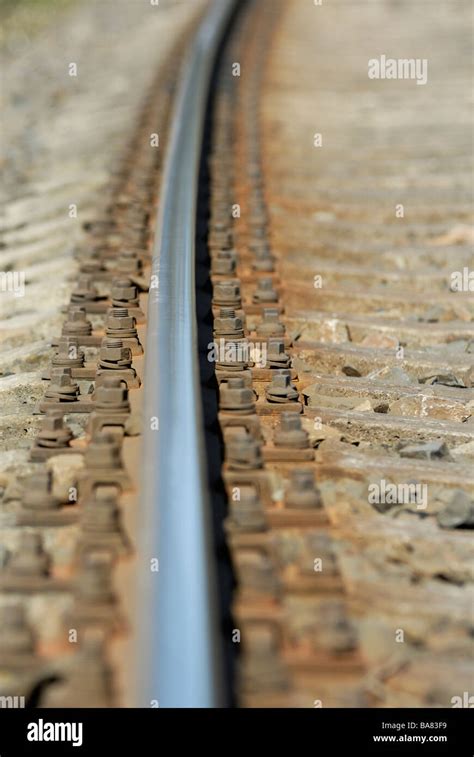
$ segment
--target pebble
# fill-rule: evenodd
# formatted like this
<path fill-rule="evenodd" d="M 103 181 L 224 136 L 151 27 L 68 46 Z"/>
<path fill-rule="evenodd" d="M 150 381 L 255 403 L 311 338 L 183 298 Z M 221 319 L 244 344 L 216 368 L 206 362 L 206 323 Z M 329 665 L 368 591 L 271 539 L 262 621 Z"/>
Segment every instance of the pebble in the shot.
<path fill-rule="evenodd" d="M 449 457 L 449 450 L 444 442 L 435 441 L 433 442 L 427 442 L 420 444 L 415 444 L 399 447 L 399 453 L 401 457 L 419 459 L 424 459 L 428 460 L 440 458 L 445 458 Z"/>
<path fill-rule="evenodd" d="M 474 501 L 468 494 L 461 490 L 459 490 L 448 505 L 438 513 L 437 518 L 439 525 L 443 528 L 458 528 L 462 527 L 474 529 Z"/>

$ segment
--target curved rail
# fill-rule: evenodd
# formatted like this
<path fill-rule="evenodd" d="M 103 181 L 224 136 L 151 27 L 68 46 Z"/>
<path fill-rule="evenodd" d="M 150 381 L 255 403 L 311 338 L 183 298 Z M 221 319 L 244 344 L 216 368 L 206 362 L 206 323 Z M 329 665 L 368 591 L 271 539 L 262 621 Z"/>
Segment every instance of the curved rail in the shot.
<path fill-rule="evenodd" d="M 171 136 L 165 167 L 153 258 L 152 283 L 149 294 L 146 363 L 140 537 L 138 549 L 141 565 L 138 643 L 137 705 L 149 707 L 154 700 L 162 707 L 215 707 L 222 704 L 222 679 L 216 608 L 216 591 L 209 505 L 206 479 L 198 365 L 195 296 L 195 228 L 199 168 L 209 83 L 218 48 L 237 0 L 215 0 L 200 25 L 187 60 L 174 111 Z"/>

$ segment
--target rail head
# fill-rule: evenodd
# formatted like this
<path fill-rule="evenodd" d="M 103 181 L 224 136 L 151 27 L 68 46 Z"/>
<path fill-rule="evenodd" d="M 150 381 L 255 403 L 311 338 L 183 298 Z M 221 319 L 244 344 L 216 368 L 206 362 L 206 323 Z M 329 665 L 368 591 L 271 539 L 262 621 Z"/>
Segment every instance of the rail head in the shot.
<path fill-rule="evenodd" d="M 201 23 L 188 54 L 174 108 L 170 139 L 163 177 L 152 265 L 152 285 L 149 292 L 143 438 L 138 557 L 140 563 L 138 592 L 136 705 L 140 706 L 181 707 L 214 707 L 223 705 L 223 686 L 218 625 L 211 519 L 205 467 L 205 451 L 198 364 L 195 282 L 195 231 L 199 169 L 210 80 L 218 50 L 237 0 L 214 0 Z"/>

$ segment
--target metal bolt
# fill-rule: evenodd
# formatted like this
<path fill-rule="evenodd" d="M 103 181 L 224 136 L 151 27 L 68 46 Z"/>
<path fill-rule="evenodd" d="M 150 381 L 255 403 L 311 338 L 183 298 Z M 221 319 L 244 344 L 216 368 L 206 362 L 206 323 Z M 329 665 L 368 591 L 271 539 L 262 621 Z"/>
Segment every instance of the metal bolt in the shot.
<path fill-rule="evenodd" d="M 273 629 L 269 626 L 260 625 L 252 629 L 249 637 L 250 645 L 249 651 L 256 655 L 276 654 L 278 650 L 278 645 L 276 635 Z"/>
<path fill-rule="evenodd" d="M 309 469 L 296 468 L 291 473 L 290 484 L 287 491 L 285 501 L 286 507 L 291 508 L 301 509 L 318 508 L 322 506 L 319 492 L 315 485 L 313 471 Z"/>
<path fill-rule="evenodd" d="M 232 500 L 230 504 L 231 514 L 231 521 L 234 526 L 240 530 L 251 531 L 261 531 L 266 530 L 267 525 L 263 508 L 255 487 L 246 485 L 238 485 L 239 493 L 239 500 Z"/>
<path fill-rule="evenodd" d="M 90 442 L 85 451 L 84 460 L 86 468 L 113 470 L 122 468 L 120 441 L 115 435 L 104 432 L 98 432 Z"/>
<path fill-rule="evenodd" d="M 117 502 L 117 494 L 107 490 L 101 490 L 99 486 L 94 492 L 93 499 L 85 503 L 83 507 L 81 524 L 84 531 L 87 532 L 111 534 L 121 532 L 120 523 L 120 509 Z"/>
<path fill-rule="evenodd" d="M 113 557 L 107 549 L 103 551 L 94 551 L 84 553 L 82 567 L 78 577 L 77 585 L 77 589 L 80 599 L 95 603 L 114 603 L 116 598 L 113 586 L 112 577 Z"/>
<path fill-rule="evenodd" d="M 319 649 L 322 647 L 333 652 L 345 652 L 353 650 L 356 646 L 357 642 L 354 630 L 346 613 L 344 603 L 339 600 L 326 600 L 319 606 L 318 621 L 318 626 L 315 630 L 315 646 Z"/>
<path fill-rule="evenodd" d="M 267 338 L 271 336 L 283 336 L 285 333 L 285 326 L 279 320 L 278 310 L 274 308 L 263 308 L 263 317 L 260 323 L 257 325 L 256 330 L 257 335 Z"/>
<path fill-rule="evenodd" d="M 278 295 L 274 288 L 272 279 L 268 278 L 259 278 L 257 284 L 257 288 L 253 295 L 253 301 L 256 303 L 263 303 L 278 302 Z"/>
<path fill-rule="evenodd" d="M 122 340 L 113 338 L 105 337 L 102 342 L 99 354 L 99 359 L 98 363 L 100 368 L 115 370 L 121 370 L 130 368 L 132 364 L 132 353 L 130 348 L 124 346 Z"/>
<path fill-rule="evenodd" d="M 132 251 L 123 251 L 118 258 L 115 264 L 117 271 L 121 273 L 139 275 L 143 268 L 143 262 L 136 252 Z"/>
<path fill-rule="evenodd" d="M 212 220 L 210 226 L 212 231 L 219 232 L 225 232 L 229 230 L 229 225 L 228 221 L 224 220 Z"/>
<path fill-rule="evenodd" d="M 270 339 L 268 342 L 267 366 L 271 368 L 279 368 L 283 369 L 290 367 L 291 358 L 285 351 L 284 341 L 278 339 Z"/>
<path fill-rule="evenodd" d="M 134 306 L 138 306 L 138 297 L 137 288 L 130 279 L 124 278 L 114 279 L 112 283 L 111 292 L 111 297 L 113 306 L 121 307 Z"/>
<path fill-rule="evenodd" d="M 215 256 L 213 256 L 211 263 L 211 270 L 213 274 L 220 275 L 231 275 L 235 272 L 236 266 L 236 257 L 232 250 L 219 250 Z"/>
<path fill-rule="evenodd" d="M 225 445 L 226 460 L 230 468 L 234 470 L 255 470 L 263 467 L 263 461 L 260 442 L 248 433 L 232 435 L 228 440 Z"/>
<path fill-rule="evenodd" d="M 99 297 L 97 289 L 93 283 L 91 275 L 79 275 L 78 282 L 76 287 L 71 294 L 71 302 L 94 301 Z"/>
<path fill-rule="evenodd" d="M 86 310 L 84 308 L 77 306 L 71 306 L 68 311 L 68 316 L 62 328 L 62 332 L 63 336 L 83 336 L 92 334 L 92 323 L 87 318 Z"/>
<path fill-rule="evenodd" d="M 220 389 L 220 409 L 224 411 L 241 412 L 251 413 L 255 411 L 255 398 L 252 389 L 246 387 L 242 378 L 231 378 L 226 382 L 221 384 Z"/>
<path fill-rule="evenodd" d="M 268 222 L 268 217 L 266 211 L 261 207 L 259 208 L 254 208 L 251 212 L 247 219 L 247 221 L 250 227 L 258 227 L 265 226 Z"/>
<path fill-rule="evenodd" d="M 47 687 L 42 700 L 42 706 L 55 708 L 59 707 L 102 708 L 114 706 L 111 669 L 105 657 L 105 632 L 94 625 L 83 629 L 81 633 L 81 644 L 78 651 L 73 657 L 61 682 Z"/>
<path fill-rule="evenodd" d="M 232 202 L 230 196 L 227 202 L 220 197 L 219 198 L 211 201 L 211 206 L 212 216 L 221 218 L 225 220 L 231 220 L 231 208 Z"/>
<path fill-rule="evenodd" d="M 262 171 L 261 166 L 259 162 L 253 161 L 254 162 L 249 162 L 247 166 L 247 175 L 251 178 L 260 178 L 262 174 Z"/>
<path fill-rule="evenodd" d="M 213 231 L 209 238 L 209 245 L 212 247 L 218 247 L 222 250 L 226 249 L 232 249 L 233 245 L 233 241 L 231 233 L 229 231 L 219 232 Z"/>
<path fill-rule="evenodd" d="M 274 442 L 275 446 L 294 448 L 301 449 L 309 447 L 309 438 L 308 434 L 302 427 L 301 417 L 297 413 L 290 412 L 288 413 L 282 413 L 280 421 L 280 428 L 275 431 L 274 438 Z"/>
<path fill-rule="evenodd" d="M 127 308 L 116 307 L 108 310 L 105 324 L 106 330 L 106 336 L 112 338 L 116 337 L 123 338 L 137 338 L 136 319 L 132 316 L 130 316 Z"/>
<path fill-rule="evenodd" d="M 327 533 L 310 532 L 304 536 L 302 549 L 297 559 L 299 569 L 301 573 L 314 576 L 315 568 L 315 556 L 322 560 L 322 567 L 326 576 L 336 576 L 339 572 L 339 568 L 334 548 L 334 543 L 331 537 Z"/>
<path fill-rule="evenodd" d="M 275 373 L 270 384 L 265 389 L 266 398 L 270 402 L 285 403 L 283 402 L 298 401 L 298 392 L 295 386 L 291 383 L 290 370 L 282 369 Z"/>
<path fill-rule="evenodd" d="M 269 273 L 274 271 L 275 267 L 274 262 L 274 258 L 267 247 L 264 247 L 255 251 L 255 256 L 252 264 L 253 268 L 257 271 L 265 272 Z"/>
<path fill-rule="evenodd" d="M 95 628 L 85 628 L 82 637 L 82 643 L 74 664 L 72 674 L 68 683 L 76 706 L 106 706 L 112 704 L 112 672 L 105 656 L 105 639 L 103 631 Z"/>
<path fill-rule="evenodd" d="M 25 479 L 22 485 L 22 506 L 27 509 L 44 510 L 53 510 L 58 508 L 60 503 L 53 495 L 52 490 L 52 471 L 46 470 L 28 475 Z"/>
<path fill-rule="evenodd" d="M 68 446 L 73 437 L 72 432 L 69 427 L 65 425 L 63 415 L 59 413 L 53 408 L 48 408 L 42 422 L 42 426 L 35 440 L 36 445 L 43 448 L 64 448 Z"/>
<path fill-rule="evenodd" d="M 27 621 L 25 610 L 24 606 L 18 603 L 0 606 L 0 649 L 3 654 L 16 655 L 28 655 L 34 653 L 35 641 L 34 635 Z"/>
<path fill-rule="evenodd" d="M 238 557 L 238 562 L 237 566 L 238 576 L 243 587 L 260 592 L 273 594 L 277 587 L 277 581 L 274 569 L 274 565 L 268 555 L 263 552 L 256 549 L 242 549 Z"/>
<path fill-rule="evenodd" d="M 234 308 L 221 308 L 219 316 L 214 319 L 214 331 L 216 336 L 221 337 L 225 337 L 244 338 L 243 322 L 241 317 L 236 316 Z"/>
<path fill-rule="evenodd" d="M 249 196 L 249 202 L 253 207 L 262 206 L 264 202 L 264 193 L 262 187 L 256 185 L 252 187 Z"/>
<path fill-rule="evenodd" d="M 47 552 L 44 550 L 42 537 L 40 533 L 32 532 L 25 532 L 20 535 L 20 542 L 19 546 L 10 558 L 7 564 L 7 572 L 15 575 L 33 577 L 48 576 L 50 571 L 51 559 Z"/>
<path fill-rule="evenodd" d="M 44 399 L 54 400 L 60 402 L 71 402 L 76 401 L 79 394 L 79 385 L 72 380 L 70 368 L 53 368 L 50 373 L 50 383 L 45 392 Z"/>
<path fill-rule="evenodd" d="M 94 250 L 88 254 L 84 254 L 79 256 L 80 264 L 80 272 L 84 274 L 95 275 L 99 272 L 106 271 L 105 266 L 97 250 Z"/>
<path fill-rule="evenodd" d="M 218 282 L 214 285 L 213 292 L 213 297 L 212 301 L 214 305 L 221 306 L 226 306 L 233 307 L 237 309 L 241 307 L 241 299 L 240 282 L 233 280 L 227 280 L 225 281 Z"/>
<path fill-rule="evenodd" d="M 101 385 L 96 388 L 95 393 L 95 410 L 100 412 L 102 410 L 109 412 L 112 410 L 119 410 L 123 412 L 130 412 L 130 405 L 128 397 L 128 390 L 124 382 L 120 378 L 113 376 L 105 376 Z"/>
<path fill-rule="evenodd" d="M 260 623 L 251 625 L 246 633 L 246 645 L 247 653 L 243 662 L 243 686 L 246 691 L 258 693 L 264 692 L 285 691 L 288 687 L 288 677 L 286 669 L 282 663 L 279 651 L 279 642 L 275 628 L 267 624 Z"/>
<path fill-rule="evenodd" d="M 219 359 L 216 360 L 216 369 L 220 370 L 235 371 L 245 370 L 248 366 L 248 343 L 243 339 L 230 339 L 221 337 L 219 347 Z"/>
<path fill-rule="evenodd" d="M 58 342 L 58 349 L 52 359 L 52 365 L 55 367 L 75 368 L 84 366 L 84 355 L 83 351 L 79 349 L 79 343 L 77 337 L 69 336 L 61 336 Z"/>

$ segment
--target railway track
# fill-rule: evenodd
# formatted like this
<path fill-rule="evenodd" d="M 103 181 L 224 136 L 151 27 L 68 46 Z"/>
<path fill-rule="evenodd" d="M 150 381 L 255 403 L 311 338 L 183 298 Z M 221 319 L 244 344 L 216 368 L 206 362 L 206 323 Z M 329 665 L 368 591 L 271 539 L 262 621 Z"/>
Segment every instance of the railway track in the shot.
<path fill-rule="evenodd" d="M 330 147 L 320 153 L 306 105 L 312 73 L 299 74 L 301 58 L 292 53 L 298 40 L 302 56 L 314 56 L 313 32 L 323 48 L 338 26 L 333 11 L 317 19 L 296 2 L 211 3 L 198 28 L 186 33 L 150 92 L 138 127 L 97 214 L 87 223 L 88 241 L 77 251 L 78 277 L 44 377 L 44 392 L 33 410 L 30 460 L 7 472 L 1 505 L 3 551 L 0 576 L 0 694 L 42 706 L 110 706 L 447 707 L 471 685 L 472 662 L 472 526 L 474 522 L 472 297 L 452 287 L 452 273 L 468 266 L 469 181 L 459 160 L 447 166 L 435 137 L 423 149 L 424 166 L 439 165 L 414 181 L 412 165 L 425 142 L 420 135 L 405 143 L 395 171 L 384 150 L 393 137 L 393 123 L 378 124 L 356 133 L 359 162 L 351 162 L 347 135 L 354 113 L 343 106 L 352 86 L 384 108 L 369 78 L 351 78 L 349 61 L 334 76 L 334 101 L 323 86 L 316 90 Z M 350 18 L 339 43 L 343 47 L 350 28 L 365 56 L 370 34 L 345 5 Z M 167 154 L 150 149 L 150 135 L 158 132 Z M 383 3 L 396 32 L 404 18 Z M 440 115 L 434 98 L 425 105 L 433 121 Z M 441 32 L 434 20 L 424 43 Z M 407 122 L 414 120 L 415 104 L 407 104 Z M 452 21 L 456 39 L 463 39 L 461 28 Z M 410 220 L 391 209 L 401 204 Z"/>

